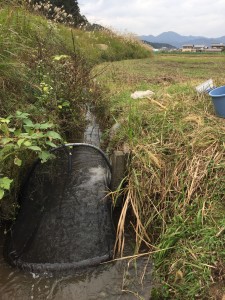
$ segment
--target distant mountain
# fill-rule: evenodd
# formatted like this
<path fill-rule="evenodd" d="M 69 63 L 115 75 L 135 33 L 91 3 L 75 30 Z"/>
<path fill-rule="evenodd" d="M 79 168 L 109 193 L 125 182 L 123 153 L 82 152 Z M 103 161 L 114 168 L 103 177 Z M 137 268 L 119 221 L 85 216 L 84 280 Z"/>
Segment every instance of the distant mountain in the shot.
<path fill-rule="evenodd" d="M 145 40 L 142 41 L 147 44 L 148 44 L 154 48 L 155 49 L 160 49 L 165 47 L 165 48 L 169 49 L 173 49 L 177 48 L 169 44 L 165 43 L 157 43 L 149 42 Z"/>
<path fill-rule="evenodd" d="M 201 36 L 183 36 L 175 32 L 170 31 L 168 32 L 164 32 L 157 36 L 150 35 L 146 36 L 145 35 L 141 36 L 138 37 L 142 40 L 144 40 L 153 43 L 165 43 L 175 46 L 173 47 L 181 48 L 183 44 L 187 44 L 204 45 L 209 46 L 213 43 L 225 43 L 225 36 L 220 37 L 216 38 L 208 38 Z"/>

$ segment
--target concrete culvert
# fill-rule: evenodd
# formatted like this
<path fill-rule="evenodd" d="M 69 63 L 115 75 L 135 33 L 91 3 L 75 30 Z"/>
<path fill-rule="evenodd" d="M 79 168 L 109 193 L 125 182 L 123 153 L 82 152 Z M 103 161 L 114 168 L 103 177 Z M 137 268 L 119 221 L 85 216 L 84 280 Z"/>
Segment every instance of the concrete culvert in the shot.
<path fill-rule="evenodd" d="M 56 158 L 44 164 L 37 162 L 33 168 L 21 194 L 21 207 L 14 225 L 10 231 L 5 247 L 5 255 L 10 264 L 25 270 L 35 272 L 57 272 L 71 270 L 96 265 L 111 258 L 114 241 L 114 230 L 111 215 L 111 201 L 107 196 L 111 175 L 111 167 L 103 152 L 94 146 L 86 144 L 69 144 L 59 148 L 54 151 Z"/>

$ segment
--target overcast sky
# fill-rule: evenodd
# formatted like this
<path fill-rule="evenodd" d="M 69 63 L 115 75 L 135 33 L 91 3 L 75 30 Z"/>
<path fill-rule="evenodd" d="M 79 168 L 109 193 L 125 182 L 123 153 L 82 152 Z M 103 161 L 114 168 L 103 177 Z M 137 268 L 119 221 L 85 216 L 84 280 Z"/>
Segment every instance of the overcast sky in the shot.
<path fill-rule="evenodd" d="M 140 35 L 147 35 L 151 34 L 156 35 L 166 31 L 174 31 L 183 35 L 197 35 L 209 37 L 217 37 L 225 35 L 225 0 L 78 0 L 81 13 L 86 16 L 91 23 L 96 23 L 113 28 L 122 32 L 126 31 Z"/>

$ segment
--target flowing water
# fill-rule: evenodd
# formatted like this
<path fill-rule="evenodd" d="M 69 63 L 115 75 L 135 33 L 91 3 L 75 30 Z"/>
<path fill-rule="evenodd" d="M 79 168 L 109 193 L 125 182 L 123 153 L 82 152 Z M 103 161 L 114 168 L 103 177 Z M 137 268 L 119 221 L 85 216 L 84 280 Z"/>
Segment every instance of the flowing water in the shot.
<path fill-rule="evenodd" d="M 96 300 L 100 299 L 119 300 L 126 300 L 139 299 L 148 300 L 150 296 L 151 280 L 151 271 L 152 267 L 148 257 L 139 258 L 135 261 L 129 260 L 120 260 L 113 262 L 104 263 L 96 267 L 85 269 L 81 271 L 71 272 L 65 276 L 49 276 L 49 274 L 41 275 L 29 272 L 25 272 L 12 267 L 4 260 L 3 255 L 4 232 L 5 228 L 0 228 L 0 300 L 21 300 L 35 299 L 74 300 Z M 83 142 L 90 143 L 100 147 L 101 132 L 95 118 L 88 107 L 87 116 L 88 123 L 83 138 Z M 127 246 L 126 255 L 132 254 L 132 246 Z M 129 242 L 129 237 L 126 238 Z"/>

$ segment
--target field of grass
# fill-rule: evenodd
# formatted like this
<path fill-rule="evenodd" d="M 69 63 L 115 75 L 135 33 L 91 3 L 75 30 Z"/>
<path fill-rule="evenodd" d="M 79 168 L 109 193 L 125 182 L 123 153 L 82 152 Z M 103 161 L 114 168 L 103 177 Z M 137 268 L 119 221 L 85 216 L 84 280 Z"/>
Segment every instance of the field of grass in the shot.
<path fill-rule="evenodd" d="M 129 149 L 132 154 L 128 168 L 127 183 L 123 191 L 125 195 L 120 227 L 119 238 L 124 239 L 123 233 L 124 215 L 131 211 L 133 218 L 131 226 L 135 232 L 136 238 L 136 254 L 143 251 L 153 252 L 154 272 L 154 286 L 151 299 L 222 299 L 225 293 L 225 201 L 224 191 L 225 187 L 225 156 L 224 152 L 225 140 L 225 119 L 216 117 L 209 95 L 196 93 L 195 87 L 207 79 L 212 78 L 216 86 L 225 85 L 225 79 L 223 66 L 225 62 L 225 56 L 217 56 L 213 57 L 203 56 L 156 55 L 152 58 L 146 59 L 101 64 L 94 69 L 94 73 L 102 73 L 97 79 L 107 89 L 112 123 L 116 121 L 120 123 L 121 127 L 110 143 L 110 148 Z M 148 90 L 155 92 L 154 97 L 134 100 L 129 96 L 136 90 Z M 124 243 L 119 240 L 118 246 Z"/>

